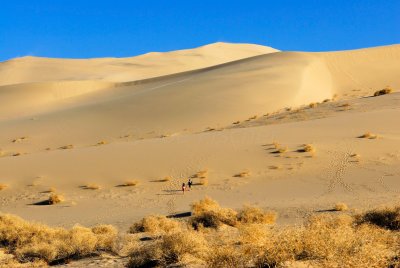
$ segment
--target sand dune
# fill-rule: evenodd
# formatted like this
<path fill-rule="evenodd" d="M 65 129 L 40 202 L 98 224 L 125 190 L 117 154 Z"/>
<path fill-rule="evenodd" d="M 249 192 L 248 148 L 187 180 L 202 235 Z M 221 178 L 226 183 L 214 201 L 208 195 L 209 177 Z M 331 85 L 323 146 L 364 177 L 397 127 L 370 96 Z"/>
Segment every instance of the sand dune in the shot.
<path fill-rule="evenodd" d="M 207 194 L 232 208 L 247 202 L 273 207 L 288 217 L 281 220 L 292 222 L 311 210 L 322 209 L 333 202 L 344 201 L 353 206 L 362 208 L 368 205 L 363 200 L 379 205 L 396 198 L 397 192 L 390 190 L 398 187 L 400 130 L 396 120 L 399 116 L 399 92 L 375 98 L 364 98 L 390 84 L 396 91 L 400 86 L 400 45 L 350 51 L 317 53 L 295 52 L 280 52 L 272 48 L 255 45 L 218 43 L 194 49 L 164 53 L 152 53 L 130 58 L 112 58 L 81 60 L 24 57 L 0 63 L 0 182 L 9 186 L 0 192 L 0 210 L 18 214 L 28 219 L 42 220 L 56 225 L 69 225 L 78 222 L 88 225 L 101 221 L 125 227 L 141 216 L 151 213 L 167 213 L 186 210 L 189 203 Z M 188 195 L 179 195 L 179 187 L 184 179 L 204 169 L 209 171 L 209 186 L 198 186 Z M 59 206 L 43 207 L 27 206 L 43 198 L 51 186 L 64 193 L 67 201 Z M 300 153 L 303 144 L 312 144 L 315 153 Z M 114 187 L 130 180 L 137 180 L 139 184 L 133 187 Z M 376 139 L 356 138 L 367 131 L 378 135 Z M 286 150 L 275 152 L 273 142 L 279 143 Z M 86 184 L 98 184 L 99 190 L 87 190 Z M 250 175 L 244 178 L 233 176 L 247 170 Z M 309 105 L 336 97 L 332 102 Z M 361 159 L 350 159 L 350 154 L 359 154 Z M 166 176 L 172 176 L 172 180 L 159 181 Z"/>

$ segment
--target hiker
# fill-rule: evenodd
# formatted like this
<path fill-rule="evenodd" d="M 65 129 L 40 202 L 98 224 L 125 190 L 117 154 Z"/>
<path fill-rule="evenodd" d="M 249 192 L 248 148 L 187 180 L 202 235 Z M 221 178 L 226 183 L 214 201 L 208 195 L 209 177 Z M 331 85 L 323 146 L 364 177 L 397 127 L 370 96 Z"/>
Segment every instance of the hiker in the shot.
<path fill-rule="evenodd" d="M 184 195 L 186 188 L 185 183 L 184 182 L 182 185 L 182 191 Z"/>
<path fill-rule="evenodd" d="M 188 183 L 188 189 L 190 192 L 191 188 L 191 187 L 193 183 L 191 179 L 192 178 L 189 178 Z"/>

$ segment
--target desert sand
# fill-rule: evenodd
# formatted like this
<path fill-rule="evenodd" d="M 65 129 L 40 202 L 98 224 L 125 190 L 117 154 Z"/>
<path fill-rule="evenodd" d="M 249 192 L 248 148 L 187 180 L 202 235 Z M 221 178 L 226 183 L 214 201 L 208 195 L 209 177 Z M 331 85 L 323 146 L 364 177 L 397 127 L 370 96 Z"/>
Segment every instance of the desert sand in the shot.
<path fill-rule="evenodd" d="M 216 43 L 197 48 L 165 53 L 150 53 L 130 58 L 62 59 L 26 57 L 0 62 L 0 183 L 6 186 L 0 193 L 0 211 L 56 226 L 70 227 L 76 223 L 90 226 L 99 223 L 112 224 L 123 230 L 127 229 L 133 222 L 149 214 L 170 214 L 186 212 L 193 201 L 209 196 L 225 206 L 236 208 L 249 204 L 278 211 L 278 224 L 300 223 L 310 213 L 331 209 L 337 202 L 344 202 L 354 211 L 398 203 L 400 187 L 400 92 L 400 45 L 331 52 L 285 52 L 260 45 Z M 207 183 L 202 185 L 200 178 L 192 178 L 195 184 L 190 192 L 180 193 L 181 184 L 200 171 L 205 171 Z M 48 198 L 50 188 L 64 196 L 66 201 L 50 206 L 35 204 Z M 390 94 L 373 97 L 374 92 L 388 86 L 395 90 Z M 135 186 L 123 187 L 124 182 L 137 181 Z M 358 138 L 369 131 L 372 138 Z M 304 144 L 310 145 L 310 151 L 303 153 Z"/>

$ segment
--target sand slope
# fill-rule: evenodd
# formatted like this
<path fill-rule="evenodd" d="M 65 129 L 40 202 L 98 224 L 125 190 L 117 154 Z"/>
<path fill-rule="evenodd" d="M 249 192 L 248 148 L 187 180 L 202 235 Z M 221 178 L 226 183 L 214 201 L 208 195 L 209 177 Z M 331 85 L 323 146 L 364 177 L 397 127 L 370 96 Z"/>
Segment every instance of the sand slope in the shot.
<path fill-rule="evenodd" d="M 20 214 L 27 218 L 42 219 L 54 224 L 93 223 L 100 221 L 125 226 L 132 220 L 149 213 L 166 213 L 185 210 L 191 201 L 208 194 L 230 206 L 239 206 L 245 202 L 257 203 L 262 206 L 273 206 L 292 220 L 312 209 L 322 209 L 333 202 L 343 200 L 360 207 L 366 206 L 365 197 L 375 204 L 383 203 L 398 196 L 389 188 L 397 188 L 399 176 L 400 130 L 397 121 L 399 114 L 399 93 L 374 98 L 363 98 L 386 86 L 400 88 L 400 45 L 350 51 L 321 53 L 281 52 L 268 47 L 219 43 L 195 49 L 165 53 L 153 53 L 126 59 L 111 58 L 84 60 L 47 59 L 27 57 L 0 63 L 0 183 L 9 184 L 8 188 L 0 192 L 0 210 Z M 205 168 L 209 169 L 209 186 L 200 186 L 190 195 L 180 196 L 179 186 L 185 178 Z M 68 202 L 61 206 L 41 207 L 26 205 L 45 198 L 48 187 L 55 187 L 66 194 Z M 297 153 L 297 149 L 304 143 L 312 143 L 317 150 L 315 155 Z M 273 153 L 272 144 L 275 140 L 288 148 L 288 152 L 282 155 Z M 141 185 L 131 188 L 114 187 L 128 179 L 137 179 Z M 368 131 L 380 134 L 380 139 L 364 140 L 356 137 Z M 90 191 L 78 188 L 86 183 L 95 183 L 102 186 L 102 190 Z M 339 100 L 321 104 L 316 108 L 308 108 L 308 104 L 335 97 Z M 250 178 L 238 178 L 233 176 L 245 170 L 250 170 Z M 362 161 L 350 159 L 350 153 L 360 153 Z M 166 183 L 156 181 L 166 176 L 174 176 L 173 180 Z M 347 174 L 337 177 L 338 170 L 345 170 Z M 59 148 L 71 144 L 70 150 Z"/>

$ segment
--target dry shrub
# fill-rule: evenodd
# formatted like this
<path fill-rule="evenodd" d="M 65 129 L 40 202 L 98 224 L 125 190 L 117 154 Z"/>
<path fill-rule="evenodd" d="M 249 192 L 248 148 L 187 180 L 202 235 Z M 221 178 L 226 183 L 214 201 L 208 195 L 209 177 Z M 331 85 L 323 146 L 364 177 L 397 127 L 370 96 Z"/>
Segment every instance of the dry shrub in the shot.
<path fill-rule="evenodd" d="M 164 178 L 159 180 L 159 182 L 168 182 L 172 180 L 172 176 L 168 176 L 164 177 Z"/>
<path fill-rule="evenodd" d="M 207 242 L 201 233 L 196 232 L 194 231 L 187 230 L 175 233 L 167 234 L 162 237 L 151 244 L 143 245 L 138 247 L 130 253 L 130 260 L 128 264 L 128 268 L 141 267 L 153 267 L 157 266 L 162 267 L 166 267 L 171 264 L 192 262 L 197 263 L 202 263 L 201 260 L 206 258 L 209 248 L 208 250 Z"/>
<path fill-rule="evenodd" d="M 333 100 L 329 99 L 325 99 L 324 98 L 323 103 L 331 102 Z"/>
<path fill-rule="evenodd" d="M 376 139 L 378 136 L 375 134 L 373 134 L 369 132 L 366 133 L 358 137 L 359 138 L 374 139 Z"/>
<path fill-rule="evenodd" d="M 257 115 L 256 115 L 249 117 L 248 121 L 249 120 L 253 120 L 257 118 Z"/>
<path fill-rule="evenodd" d="M 125 183 L 121 184 L 121 186 L 128 187 L 139 185 L 137 184 L 140 183 L 136 180 L 131 180 L 127 181 Z"/>
<path fill-rule="evenodd" d="M 180 223 L 172 219 L 167 218 L 164 216 L 156 215 L 152 215 L 147 217 L 146 217 L 139 221 L 140 222 L 135 223 L 130 227 L 129 232 L 132 233 L 146 232 L 154 235 L 158 235 L 168 233 L 179 231 L 181 227 Z"/>
<path fill-rule="evenodd" d="M 373 96 L 379 96 L 387 94 L 390 94 L 393 90 L 392 88 L 388 87 L 385 88 L 377 91 L 376 91 Z"/>
<path fill-rule="evenodd" d="M 277 216 L 276 212 L 270 211 L 264 211 L 263 209 L 256 207 L 249 206 L 245 206 L 242 210 L 240 210 L 237 216 L 239 222 L 246 224 L 260 223 L 261 224 L 271 224 L 275 223 Z"/>
<path fill-rule="evenodd" d="M 49 198 L 48 201 L 49 204 L 51 205 L 63 202 L 65 200 L 63 196 L 59 194 L 53 193 L 52 193 Z"/>
<path fill-rule="evenodd" d="M 48 263 L 61 261 L 73 258 L 78 258 L 98 253 L 102 251 L 113 251 L 117 235 L 117 230 L 113 227 L 109 225 L 102 225 L 91 228 L 76 226 L 69 230 L 61 228 L 52 228 L 42 224 L 34 223 L 30 223 L 16 216 L 10 215 L 2 215 L 0 218 L 0 244 L 4 247 L 21 262 L 26 262 L 38 260 L 43 260 Z"/>
<path fill-rule="evenodd" d="M 373 224 L 380 227 L 391 230 L 400 230 L 400 207 L 396 207 L 392 208 L 386 208 L 369 211 L 361 215 L 356 216 L 358 223 L 368 223 Z"/>
<path fill-rule="evenodd" d="M 191 177 L 193 178 L 206 178 L 208 175 L 208 169 L 204 169 L 204 170 L 199 171 L 195 174 Z"/>
<path fill-rule="evenodd" d="M 98 142 L 96 145 L 98 146 L 102 145 L 106 145 L 108 142 L 103 140 L 103 141 Z"/>
<path fill-rule="evenodd" d="M 315 152 L 315 148 L 310 144 L 305 144 L 301 146 L 303 147 L 297 150 L 299 152 Z"/>
<path fill-rule="evenodd" d="M 318 106 L 318 103 L 310 103 L 309 106 L 309 108 L 314 108 Z"/>
<path fill-rule="evenodd" d="M 242 253 L 239 246 L 235 245 L 226 245 L 222 246 L 216 246 L 211 249 L 206 259 L 207 267 L 214 268 L 223 268 L 242 267 L 246 267 L 247 260 Z"/>
<path fill-rule="evenodd" d="M 263 247 L 264 251 L 256 261 L 256 266 L 261 267 L 273 267 L 288 262 L 292 262 L 300 260 L 307 260 L 317 264 L 317 267 L 388 267 L 391 263 L 396 255 L 396 240 L 394 235 L 387 231 L 368 225 L 355 226 L 352 217 L 345 215 L 335 216 L 321 215 L 319 216 L 311 217 L 304 228 L 294 227 L 284 229 L 271 232 L 270 238 L 271 242 Z"/>
<path fill-rule="evenodd" d="M 347 211 L 348 209 L 348 208 L 347 204 L 343 203 L 339 202 L 341 203 L 334 204 L 336 205 L 334 206 L 333 210 L 338 211 Z"/>
<path fill-rule="evenodd" d="M 199 182 L 200 185 L 207 186 L 208 184 L 208 179 L 206 178 L 201 178 Z"/>
<path fill-rule="evenodd" d="M 192 218 L 190 219 L 190 223 L 196 230 L 203 227 L 210 228 L 218 228 L 222 224 L 226 224 L 234 227 L 237 223 L 237 212 L 229 208 L 223 208 L 214 200 L 208 197 L 203 198 L 205 199 L 195 202 L 191 205 L 192 209 Z"/>
<path fill-rule="evenodd" d="M 240 124 L 240 121 L 236 121 L 231 124 L 237 125 L 235 124 Z"/>
<path fill-rule="evenodd" d="M 63 150 L 68 149 L 72 149 L 75 147 L 71 144 L 69 145 L 67 145 L 59 147 L 59 149 L 65 149 Z"/>
<path fill-rule="evenodd" d="M 239 173 L 234 175 L 234 177 L 238 177 L 242 178 L 250 176 L 250 171 L 246 170 L 247 171 L 243 171 Z"/>
<path fill-rule="evenodd" d="M 97 190 L 101 189 L 101 186 L 96 184 L 87 184 L 82 187 L 80 187 L 86 190 Z"/>
<path fill-rule="evenodd" d="M 5 189 L 9 186 L 7 184 L 0 183 L 0 191 Z"/>

